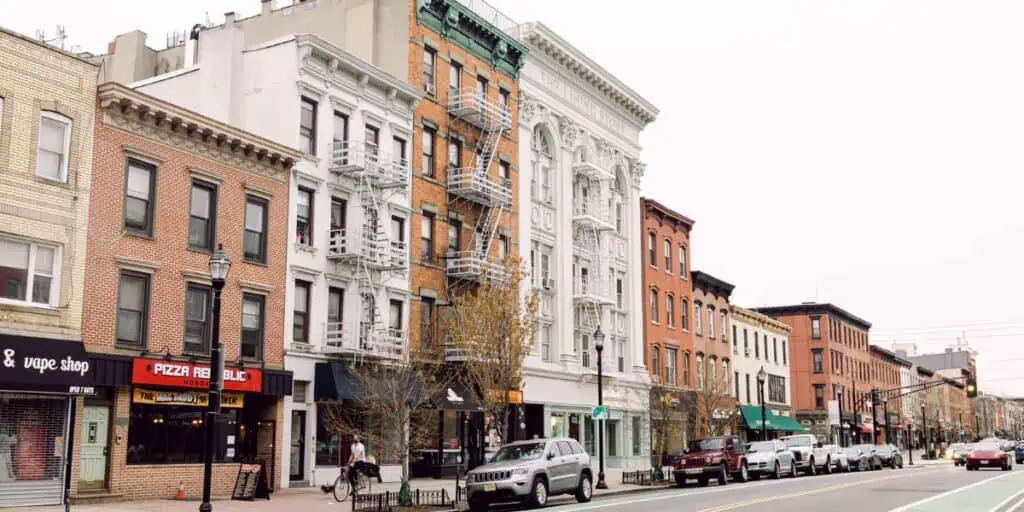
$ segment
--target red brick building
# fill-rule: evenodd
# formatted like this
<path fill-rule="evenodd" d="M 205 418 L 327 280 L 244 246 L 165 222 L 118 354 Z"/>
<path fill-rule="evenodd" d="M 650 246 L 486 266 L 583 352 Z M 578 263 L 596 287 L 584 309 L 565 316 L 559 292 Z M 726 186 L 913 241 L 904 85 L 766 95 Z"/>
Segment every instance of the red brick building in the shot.
<path fill-rule="evenodd" d="M 698 409 L 698 435 L 704 435 L 709 432 L 713 433 L 736 432 L 735 427 L 738 423 L 736 401 L 732 391 L 734 385 L 730 343 L 730 298 L 734 285 L 703 272 L 691 271 L 691 279 L 693 284 L 692 309 L 694 336 L 694 370 Z M 709 412 L 715 417 L 707 419 Z"/>
<path fill-rule="evenodd" d="M 791 399 L 798 420 L 806 428 L 823 440 L 841 440 L 844 445 L 860 440 L 870 440 L 872 421 L 870 403 L 870 391 L 874 383 L 871 374 L 872 360 L 870 354 L 868 332 L 872 324 L 832 304 L 826 303 L 805 303 L 797 305 L 756 308 L 757 311 L 777 319 L 790 326 L 790 367 L 792 388 Z M 837 428 L 829 425 L 827 413 L 828 400 L 837 400 L 841 410 L 842 437 Z"/>
<path fill-rule="evenodd" d="M 280 467 L 283 397 L 291 393 L 291 373 L 283 370 L 283 342 L 289 178 L 292 165 L 301 155 L 296 151 L 120 85 L 109 83 L 99 86 L 85 285 L 83 340 L 105 384 L 95 396 L 78 401 L 72 486 L 76 499 L 164 499 L 173 497 L 182 481 L 188 498 L 201 495 L 203 433 L 212 340 L 213 289 L 207 262 L 220 244 L 233 262 L 222 295 L 221 332 L 226 365 L 222 421 L 218 428 L 213 487 L 215 496 L 230 495 L 240 462 L 265 460 L 268 480 L 276 486 L 275 469 Z"/>
<path fill-rule="evenodd" d="M 901 417 L 903 399 L 899 396 L 905 391 L 901 389 L 900 373 L 902 368 L 911 368 L 913 364 L 890 351 L 875 345 L 870 344 L 872 387 L 880 390 L 876 425 L 878 433 L 878 439 L 880 443 L 899 443 L 904 437 L 904 427 Z"/>

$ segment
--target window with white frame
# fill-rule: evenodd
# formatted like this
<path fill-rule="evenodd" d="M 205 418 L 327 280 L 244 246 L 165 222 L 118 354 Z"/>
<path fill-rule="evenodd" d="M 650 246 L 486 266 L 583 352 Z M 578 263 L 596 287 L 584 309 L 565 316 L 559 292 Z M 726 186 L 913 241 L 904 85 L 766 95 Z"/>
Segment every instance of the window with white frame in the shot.
<path fill-rule="evenodd" d="M 696 334 L 701 335 L 702 333 L 702 321 L 701 317 L 702 313 L 702 305 L 699 301 L 694 303 L 695 315 L 694 314 L 695 322 L 695 328 Z"/>
<path fill-rule="evenodd" d="M 703 354 L 697 354 L 696 359 L 696 368 L 697 376 L 696 385 L 697 389 L 703 389 L 705 380 L 703 357 Z"/>
<path fill-rule="evenodd" d="M 619 339 L 616 344 L 617 346 L 617 370 L 620 372 L 624 372 L 625 364 L 625 357 L 626 349 L 625 340 Z"/>
<path fill-rule="evenodd" d="M 687 278 L 686 263 L 686 250 L 684 246 L 679 246 L 678 251 L 678 258 L 679 274 L 681 278 L 685 279 Z"/>
<path fill-rule="evenodd" d="M 5 301 L 53 307 L 58 306 L 58 283 L 60 263 L 58 246 L 0 238 L 0 275 L 4 281 L 0 285 L 0 297 Z"/>
<path fill-rule="evenodd" d="M 541 197 L 543 201 L 550 202 L 553 198 L 551 179 L 551 167 L 546 165 L 542 167 L 542 186 Z"/>
<path fill-rule="evenodd" d="M 649 293 L 650 322 L 657 323 L 658 321 L 658 294 L 657 290 L 652 289 Z"/>
<path fill-rule="evenodd" d="M 652 266 L 656 266 L 656 240 L 654 232 L 648 234 L 648 263 Z"/>
<path fill-rule="evenodd" d="M 675 327 L 674 304 L 674 300 L 673 296 L 666 294 L 666 315 L 667 323 L 668 327 Z"/>
<path fill-rule="evenodd" d="M 714 308 L 709 305 L 707 309 L 708 311 L 708 334 L 712 339 L 715 335 L 715 325 L 714 323 L 715 319 Z"/>
<path fill-rule="evenodd" d="M 551 360 L 551 325 L 543 325 L 541 329 L 541 356 L 543 361 L 550 362 Z"/>
<path fill-rule="evenodd" d="M 665 351 L 665 375 L 666 383 L 670 385 L 677 385 L 677 349 L 667 348 Z"/>
<path fill-rule="evenodd" d="M 671 249 L 671 243 L 669 239 L 663 239 L 663 252 L 665 271 L 670 273 L 672 272 Z"/>
<path fill-rule="evenodd" d="M 70 119 L 56 112 L 42 111 L 40 115 L 36 169 L 36 175 L 45 179 L 61 182 L 67 182 L 68 161 L 70 148 L 71 129 L 72 123 Z"/>

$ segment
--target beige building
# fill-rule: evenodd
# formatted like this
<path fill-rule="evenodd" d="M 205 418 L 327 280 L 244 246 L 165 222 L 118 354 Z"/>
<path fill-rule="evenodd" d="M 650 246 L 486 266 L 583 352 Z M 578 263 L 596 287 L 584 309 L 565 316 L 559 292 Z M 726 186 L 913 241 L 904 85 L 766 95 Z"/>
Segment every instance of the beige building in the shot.
<path fill-rule="evenodd" d="M 0 469 L 0 506 L 60 504 L 64 494 L 64 472 L 72 395 L 92 393 L 95 372 L 81 344 L 83 296 L 97 78 L 97 67 L 77 57 L 24 36 L 0 28 L 0 136 Z"/>

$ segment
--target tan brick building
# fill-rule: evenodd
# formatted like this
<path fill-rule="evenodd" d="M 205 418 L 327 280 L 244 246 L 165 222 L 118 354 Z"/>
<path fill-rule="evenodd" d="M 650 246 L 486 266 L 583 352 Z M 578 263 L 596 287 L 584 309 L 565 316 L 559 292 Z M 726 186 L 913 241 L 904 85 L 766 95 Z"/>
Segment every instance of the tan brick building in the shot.
<path fill-rule="evenodd" d="M 222 423 L 219 427 L 213 487 L 215 495 L 226 496 L 232 489 L 239 462 L 265 460 L 270 483 L 281 463 L 283 396 L 291 392 L 291 374 L 283 369 L 283 342 L 289 178 L 292 165 L 302 156 L 296 151 L 123 86 L 110 82 L 99 87 L 92 188 L 99 192 L 92 197 L 84 313 L 90 320 L 83 328 L 83 340 L 96 366 L 103 369 L 102 391 L 79 402 L 72 481 L 73 496 L 78 499 L 166 499 L 174 496 L 183 480 L 187 497 L 197 497 L 201 491 L 203 422 L 213 325 L 214 292 L 208 266 L 211 253 L 220 245 L 233 262 L 222 295 L 221 328 L 226 374 Z"/>
<path fill-rule="evenodd" d="M 81 342 L 86 245 L 92 169 L 93 127 L 97 68 L 82 59 L 25 36 L 0 28 L 0 261 L 0 441 L 4 470 L 0 472 L 0 506 L 60 504 L 63 495 L 67 428 L 70 415 L 70 395 L 78 393 L 93 378 Z M 32 360 L 49 364 L 26 370 L 23 363 Z M 81 367 L 81 371 L 68 372 L 63 363 L 72 361 Z"/>

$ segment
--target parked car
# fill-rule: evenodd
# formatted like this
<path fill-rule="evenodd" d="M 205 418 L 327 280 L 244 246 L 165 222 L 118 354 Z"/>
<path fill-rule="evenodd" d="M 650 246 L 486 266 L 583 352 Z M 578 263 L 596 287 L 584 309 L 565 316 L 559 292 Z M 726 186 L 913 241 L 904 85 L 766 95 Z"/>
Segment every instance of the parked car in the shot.
<path fill-rule="evenodd" d="M 1016 445 L 1015 451 L 1014 449 L 1016 463 L 1020 464 L 1024 464 L 1024 442 L 1021 442 Z"/>
<path fill-rule="evenodd" d="M 560 437 L 516 442 L 502 446 L 487 463 L 472 470 L 467 475 L 466 485 L 470 511 L 485 511 L 491 503 L 515 501 L 528 503 L 531 507 L 542 507 L 546 505 L 549 496 L 560 494 L 574 494 L 578 502 L 589 502 L 592 496 L 592 472 L 589 456 L 577 440 Z"/>
<path fill-rule="evenodd" d="M 798 469 L 809 475 L 815 475 L 820 470 L 830 473 L 831 469 L 829 456 L 830 450 L 826 448 L 819 442 L 813 434 L 801 434 L 797 435 L 785 436 L 781 438 L 789 450 L 793 453 Z"/>
<path fill-rule="evenodd" d="M 1013 453 L 1002 450 L 1001 443 L 991 441 L 987 442 L 984 441 L 979 443 L 968 453 L 965 465 L 968 471 L 977 470 L 984 468 L 999 468 L 1003 470 L 1012 470 L 1014 459 Z"/>
<path fill-rule="evenodd" d="M 963 443 L 956 443 L 950 447 L 951 457 L 955 466 L 960 466 L 966 464 L 967 455 L 972 448 L 972 445 Z"/>
<path fill-rule="evenodd" d="M 741 441 L 733 436 L 725 436 L 694 440 L 690 442 L 683 456 L 675 463 L 673 472 L 676 483 L 679 487 L 684 487 L 688 479 L 696 479 L 702 486 L 706 486 L 710 479 L 715 478 L 719 485 L 726 485 L 730 474 L 737 481 L 743 482 L 748 480 L 749 476 L 746 456 Z"/>
<path fill-rule="evenodd" d="M 859 452 L 859 470 L 880 470 L 883 466 L 876 446 L 871 444 L 860 444 L 852 447 Z"/>
<path fill-rule="evenodd" d="M 876 452 L 880 460 L 881 465 L 889 467 L 892 469 L 903 468 L 903 459 L 900 450 L 895 446 L 891 444 L 877 445 Z"/>
<path fill-rule="evenodd" d="M 847 456 L 848 464 L 851 471 L 866 471 L 869 469 L 870 457 L 870 452 L 866 456 L 864 451 L 858 446 L 851 446 L 844 449 Z"/>
<path fill-rule="evenodd" d="M 780 440 L 770 440 L 750 443 L 747 448 L 746 459 L 748 473 L 752 479 L 757 480 L 763 475 L 778 479 L 785 475 L 797 477 L 797 470 L 793 455 Z"/>
<path fill-rule="evenodd" d="M 830 462 L 831 470 L 839 472 L 850 472 L 851 470 L 846 449 L 841 447 L 838 445 L 826 445 L 825 447 L 829 449 L 829 455 L 827 460 Z"/>

